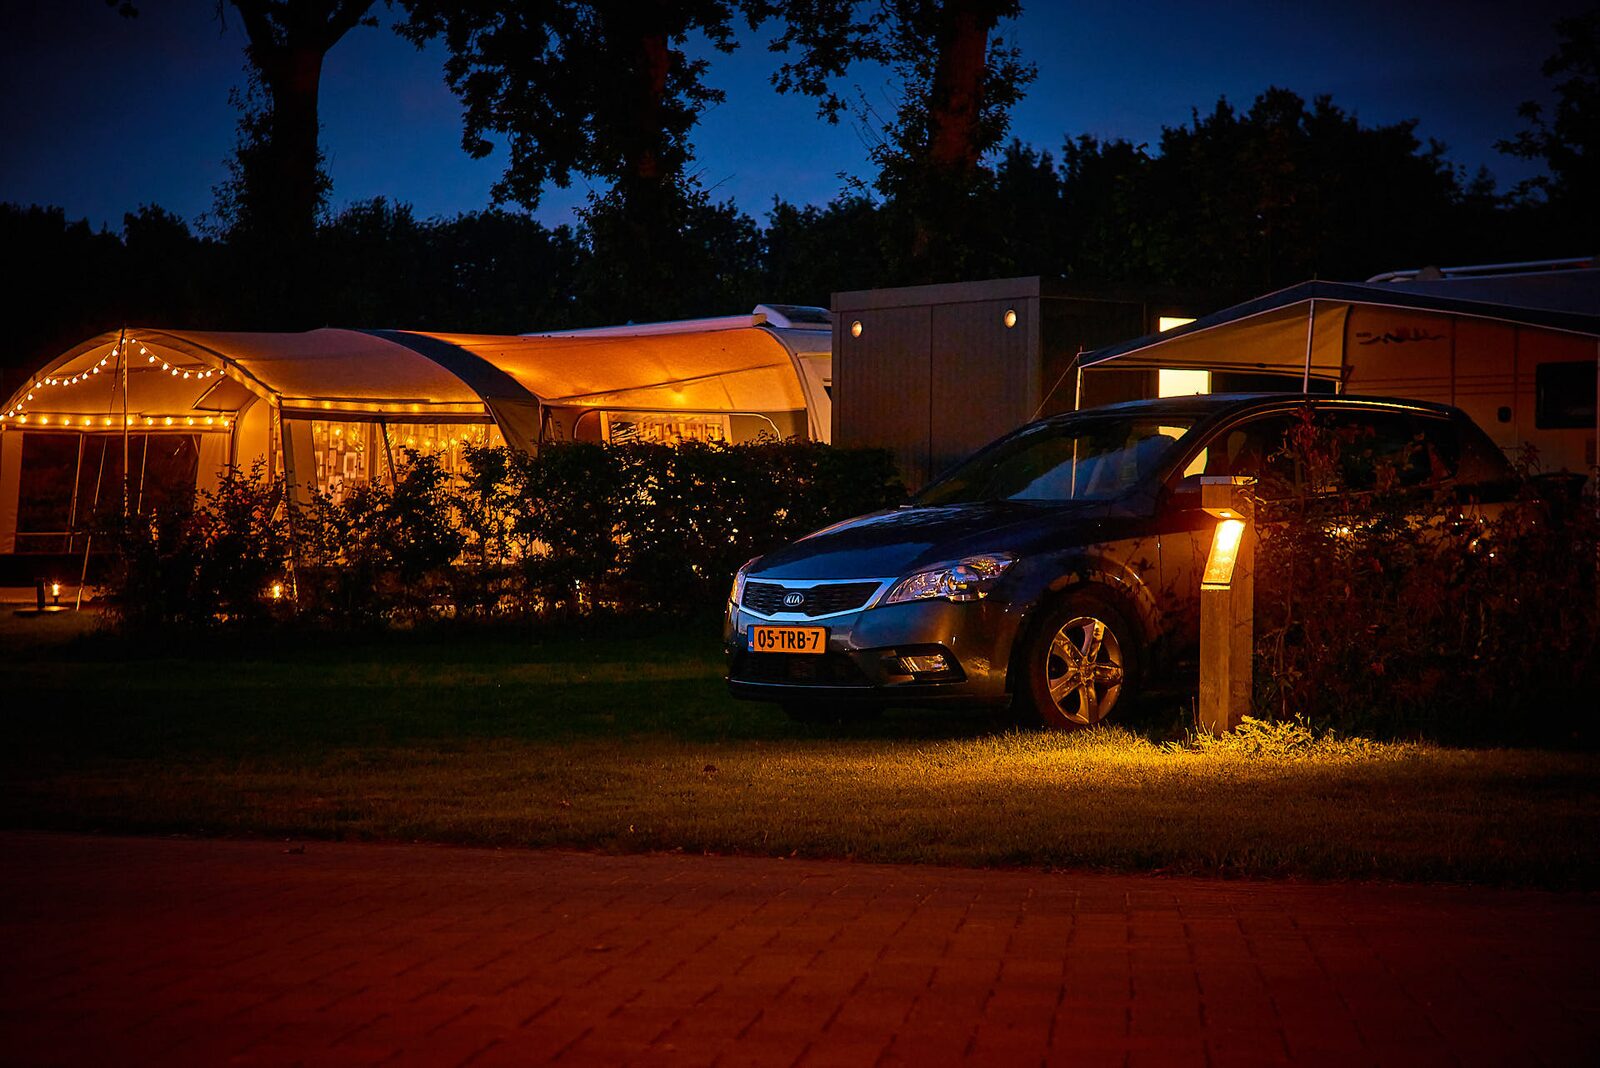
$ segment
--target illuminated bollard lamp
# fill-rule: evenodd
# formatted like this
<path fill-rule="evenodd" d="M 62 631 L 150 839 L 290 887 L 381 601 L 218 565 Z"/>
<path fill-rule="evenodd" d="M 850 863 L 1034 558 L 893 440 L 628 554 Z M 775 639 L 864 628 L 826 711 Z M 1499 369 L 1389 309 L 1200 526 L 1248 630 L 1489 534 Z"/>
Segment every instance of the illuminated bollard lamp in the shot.
<path fill-rule="evenodd" d="M 1201 508 L 1219 519 L 1201 578 L 1200 613 L 1199 727 L 1214 735 L 1235 728 L 1250 706 L 1253 685 L 1254 513 L 1254 479 L 1236 476 L 1202 476 L 1201 481 Z"/>

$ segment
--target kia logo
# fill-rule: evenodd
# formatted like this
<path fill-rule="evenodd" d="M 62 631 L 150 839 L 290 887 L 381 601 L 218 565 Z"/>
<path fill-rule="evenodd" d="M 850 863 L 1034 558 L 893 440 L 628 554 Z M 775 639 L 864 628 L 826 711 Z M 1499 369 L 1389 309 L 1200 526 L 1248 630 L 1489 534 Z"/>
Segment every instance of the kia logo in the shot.
<path fill-rule="evenodd" d="M 783 604 L 787 607 L 797 607 L 803 604 L 805 600 L 804 594 L 800 592 L 788 592 L 783 599 Z"/>

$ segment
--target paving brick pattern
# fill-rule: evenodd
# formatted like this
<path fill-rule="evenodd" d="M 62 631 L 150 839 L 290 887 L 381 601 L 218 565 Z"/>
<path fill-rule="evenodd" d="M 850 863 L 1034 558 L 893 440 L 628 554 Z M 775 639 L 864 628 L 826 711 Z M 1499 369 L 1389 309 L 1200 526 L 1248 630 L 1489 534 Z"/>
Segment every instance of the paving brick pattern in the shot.
<path fill-rule="evenodd" d="M 1252 883 L 1068 873 L 994 872 L 761 859 L 594 855 L 312 842 L 296 853 L 277 843 L 0 834 L 0 1060 L 17 1064 L 823 1065 L 1381 1065 L 1600 1063 L 1600 900 L 1593 896 L 1443 888 Z"/>

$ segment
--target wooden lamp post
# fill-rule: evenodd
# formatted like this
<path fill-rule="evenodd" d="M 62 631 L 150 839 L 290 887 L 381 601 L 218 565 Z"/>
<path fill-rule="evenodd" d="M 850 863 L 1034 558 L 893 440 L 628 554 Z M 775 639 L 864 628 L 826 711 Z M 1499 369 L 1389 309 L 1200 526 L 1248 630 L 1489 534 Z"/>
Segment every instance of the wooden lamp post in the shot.
<path fill-rule="evenodd" d="M 1252 691 L 1254 561 L 1253 492 L 1254 479 L 1237 476 L 1204 476 L 1201 480 L 1202 508 L 1219 520 L 1201 579 L 1200 664 L 1198 717 L 1200 728 L 1214 735 L 1235 728 L 1250 706 Z"/>

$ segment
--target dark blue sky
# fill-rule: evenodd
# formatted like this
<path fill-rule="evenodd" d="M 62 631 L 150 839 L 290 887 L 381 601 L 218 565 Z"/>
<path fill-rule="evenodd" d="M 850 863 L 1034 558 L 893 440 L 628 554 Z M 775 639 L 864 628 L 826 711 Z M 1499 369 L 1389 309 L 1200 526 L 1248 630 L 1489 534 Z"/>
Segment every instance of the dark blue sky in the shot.
<path fill-rule="evenodd" d="M 1421 134 L 1445 141 L 1451 159 L 1473 170 L 1485 164 L 1505 186 L 1530 173 L 1528 166 L 1495 153 L 1492 143 L 1518 129 L 1517 103 L 1548 93 L 1539 66 L 1554 48 L 1553 19 L 1590 5 L 1539 0 L 1461 0 L 1446 4 L 1348 0 L 1342 3 L 1025 2 L 1025 16 L 1004 30 L 1039 67 L 1039 78 L 1015 113 L 1013 131 L 1025 141 L 1054 150 L 1069 132 L 1155 141 L 1163 124 L 1179 124 L 1223 95 L 1244 106 L 1268 85 L 1282 85 L 1307 97 L 1324 92 L 1370 124 L 1419 117 Z M 241 83 L 243 35 L 236 18 L 219 28 L 212 0 L 145 0 L 139 19 L 122 20 L 100 0 L 0 2 L 0 200 L 61 205 L 70 216 L 118 226 L 123 212 L 154 202 L 191 220 L 208 209 L 235 133 L 228 89 Z M 442 80 L 439 49 L 420 53 L 386 28 L 356 30 L 330 54 L 323 82 L 324 145 L 334 183 L 334 206 L 380 194 L 411 203 L 422 217 L 484 207 L 504 157 L 470 160 L 459 150 L 459 109 Z M 710 81 L 728 91 L 728 102 L 706 114 L 694 136 L 701 180 L 759 216 L 775 194 L 797 202 L 824 202 L 840 190 L 839 172 L 868 174 L 860 133 L 820 123 L 809 100 L 775 95 L 766 82 L 773 64 L 758 35 L 745 35 L 739 53 L 715 58 Z M 580 186 L 552 191 L 537 214 L 548 222 L 566 221 L 587 190 Z M 891 112 L 894 90 L 881 71 L 858 71 L 851 79 Z"/>

